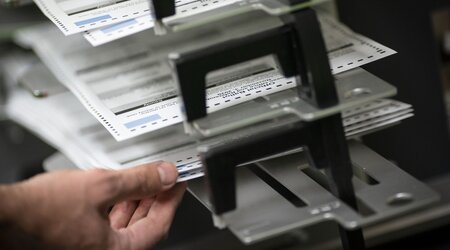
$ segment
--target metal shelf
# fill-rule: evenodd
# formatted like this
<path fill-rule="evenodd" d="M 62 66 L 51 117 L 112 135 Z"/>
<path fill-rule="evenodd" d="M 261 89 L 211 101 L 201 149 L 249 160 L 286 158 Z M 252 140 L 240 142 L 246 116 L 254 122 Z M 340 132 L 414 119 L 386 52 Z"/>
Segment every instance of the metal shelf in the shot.
<path fill-rule="evenodd" d="M 223 216 L 228 228 L 241 240 L 248 244 L 262 240 L 299 228 L 327 221 L 335 221 L 346 228 L 353 229 L 373 224 L 431 204 L 439 199 L 438 194 L 365 146 L 357 142 L 349 142 L 349 148 L 355 174 L 353 180 L 356 195 L 358 199 L 360 211 L 355 211 L 331 194 L 321 183 L 321 174 L 311 174 L 305 155 L 299 154 L 257 163 L 257 165 L 268 172 L 291 192 L 295 194 L 305 204 L 296 206 L 252 173 L 246 168 L 239 168 L 237 172 L 238 178 L 238 209 Z M 204 179 L 197 179 L 189 183 L 189 189 L 192 194 L 209 209 L 211 205 L 204 189 Z"/>

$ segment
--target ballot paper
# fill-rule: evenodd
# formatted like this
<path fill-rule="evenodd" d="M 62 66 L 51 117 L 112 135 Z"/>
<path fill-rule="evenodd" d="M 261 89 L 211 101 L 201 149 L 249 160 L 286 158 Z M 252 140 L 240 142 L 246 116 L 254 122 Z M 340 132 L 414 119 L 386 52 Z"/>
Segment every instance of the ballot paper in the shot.
<path fill-rule="evenodd" d="M 366 64 L 397 53 L 395 51 L 366 37 L 354 32 L 344 25 L 340 23 L 330 16 L 322 13 L 319 17 L 322 29 L 322 31 L 328 53 L 332 73 L 337 74 Z"/>
<path fill-rule="evenodd" d="M 151 9 L 149 7 L 149 0 L 123 0 L 119 1 L 115 0 L 34 0 L 44 14 L 66 35 L 70 35 L 94 29 L 110 34 L 105 37 L 106 38 L 121 32 L 117 31 L 124 27 L 129 27 L 134 24 L 138 24 L 137 18 L 144 18 L 150 22 L 152 27 Z M 188 16 L 209 10 L 239 1 L 237 0 L 175 0 L 176 8 L 176 15 L 168 19 L 175 19 Z M 139 25 L 137 25 L 134 34 L 139 29 Z"/>
<path fill-rule="evenodd" d="M 9 118 L 24 126 L 64 154 L 78 167 L 82 169 L 104 168 L 117 170 L 129 168 L 141 164 L 163 160 L 175 163 L 179 172 L 179 182 L 203 176 L 202 164 L 197 153 L 197 142 L 185 134 L 181 124 L 168 127 L 122 142 L 116 141 L 109 133 L 95 118 L 90 115 L 73 94 L 58 83 L 46 67 L 30 57 L 28 70 L 18 69 L 8 73 L 16 76 L 16 80 L 20 85 L 9 86 L 11 90 L 6 108 L 6 112 Z M 343 112 L 343 122 L 347 136 L 356 136 L 390 126 L 404 119 L 413 115 L 411 106 L 394 100 L 377 100 Z M 33 86 L 47 88 L 41 90 L 51 94 L 44 98 L 36 98 L 33 94 Z M 45 81 L 49 84 L 40 84 Z M 29 86 L 26 88 L 20 86 Z"/>
<path fill-rule="evenodd" d="M 41 10 L 65 35 L 69 35 L 95 28 L 106 26 L 114 23 L 118 23 L 134 17 L 137 17 L 149 12 L 149 4 L 148 0 L 124 0 L 120 1 L 112 0 L 34 0 L 37 5 Z"/>
<path fill-rule="evenodd" d="M 93 49 L 82 37 L 65 37 L 56 29 L 49 24 L 31 28 L 18 33 L 17 40 L 23 44 L 32 47 L 57 78 L 61 82 L 76 96 L 90 113 L 119 141 L 128 139 L 175 124 L 182 122 L 183 118 L 178 97 L 178 89 L 171 75 L 171 70 L 166 59 L 167 52 L 174 43 L 170 43 L 166 46 L 159 44 L 153 46 L 149 38 L 149 33 L 143 32 Z M 208 113 L 221 109 L 296 86 L 295 78 L 283 78 L 272 58 L 267 58 L 235 66 L 234 68 L 220 72 L 208 79 L 207 98 Z M 334 74 L 350 69 L 395 53 L 396 52 L 368 39 L 357 35 L 328 17 L 321 17 L 332 69 Z M 216 36 L 212 35 L 207 37 L 214 41 Z"/>
<path fill-rule="evenodd" d="M 413 110 L 411 105 L 395 101 L 382 99 L 364 105 L 344 112 L 343 116 L 344 120 L 343 119 L 344 130 L 347 136 L 361 135 L 368 131 L 372 132 L 378 128 L 382 128 L 383 126 L 393 124 L 405 119 L 413 116 Z"/>
<path fill-rule="evenodd" d="M 183 144 L 183 134 L 172 129 L 163 133 L 159 131 L 150 137 L 133 139 L 125 142 L 116 142 L 109 134 L 79 103 L 73 95 L 68 91 L 40 99 L 35 98 L 24 90 L 16 90 L 12 94 L 6 110 L 11 119 L 21 124 L 40 136 L 44 140 L 64 154 L 81 169 L 88 169 L 101 168 L 117 170 L 132 167 L 138 164 L 135 159 L 139 159 L 165 150 L 179 143 Z M 169 157 L 163 159 L 171 162 L 179 161 L 178 166 L 182 163 L 177 159 Z M 190 169 L 180 167 L 179 171 L 181 175 Z"/>
<path fill-rule="evenodd" d="M 183 134 L 182 126 L 178 125 L 167 128 L 123 142 L 117 142 L 109 134 L 106 129 L 97 122 L 83 107 L 71 92 L 67 91 L 56 93 L 45 98 L 35 98 L 28 92 L 17 87 L 11 94 L 6 110 L 10 118 L 26 127 L 38 135 L 44 140 L 64 154 L 81 169 L 89 169 L 100 168 L 120 170 L 132 167 L 141 164 L 163 160 L 175 163 L 179 172 L 179 181 L 184 181 L 203 176 L 202 164 L 196 149 L 197 145 L 191 138 Z M 347 135 L 358 136 L 353 126 L 358 125 L 360 134 L 368 130 L 372 130 L 394 124 L 399 121 L 405 119 L 404 113 L 412 116 L 411 106 L 403 103 L 391 100 L 378 100 L 345 112 L 343 121 Z"/>
<path fill-rule="evenodd" d="M 337 74 L 356 67 L 359 67 L 366 64 L 397 53 L 395 51 L 368 38 L 354 32 L 339 22 L 334 18 L 324 13 L 320 12 L 318 16 L 320 22 L 329 56 L 331 69 L 332 73 Z M 94 46 L 101 45 L 148 29 L 153 27 L 153 20 L 148 16 L 143 16 L 123 23 L 109 26 L 105 28 L 86 31 L 84 37 Z"/>
<path fill-rule="evenodd" d="M 119 169 L 136 165 L 132 163 L 137 159 L 165 151 L 174 147 L 179 147 L 185 144 L 193 143 L 192 139 L 183 133 L 182 127 L 170 127 L 124 142 L 117 142 L 101 124 L 90 115 L 70 91 L 48 91 L 51 95 L 44 98 L 35 98 L 28 89 L 15 87 L 10 93 L 6 109 L 8 116 L 29 129 L 70 158 L 81 169 L 102 168 Z M 41 86 L 39 82 L 43 80 L 40 76 L 47 75 L 50 82 L 52 81 L 51 73 L 39 64 L 34 64 L 28 70 L 32 75 L 25 74 L 18 80 L 21 86 Z"/>
<path fill-rule="evenodd" d="M 84 36 L 93 46 L 97 46 L 146 30 L 154 27 L 154 21 L 153 16 L 146 13 L 144 15 L 137 17 L 118 23 L 110 25 L 105 27 L 88 30 L 84 32 Z M 189 0 L 175 0 L 177 14 L 175 16 L 164 19 L 169 21 L 185 17 L 212 10 L 221 7 L 232 4 L 241 0 L 199 0 L 195 1 Z"/>

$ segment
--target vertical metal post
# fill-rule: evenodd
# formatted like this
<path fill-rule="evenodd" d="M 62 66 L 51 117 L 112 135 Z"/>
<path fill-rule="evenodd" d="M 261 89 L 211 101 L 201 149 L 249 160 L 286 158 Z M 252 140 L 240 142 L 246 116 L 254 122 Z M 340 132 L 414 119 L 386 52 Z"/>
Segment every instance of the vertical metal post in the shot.
<path fill-rule="evenodd" d="M 307 9 L 288 14 L 284 19 L 287 24 L 292 26 L 295 31 L 294 43 L 298 53 L 297 60 L 302 81 L 301 86 L 298 87 L 300 96 L 321 108 L 329 107 L 338 103 L 338 98 L 334 81 L 330 68 L 328 56 L 319 23 L 315 11 L 311 9 Z M 352 182 L 353 172 L 346 139 L 340 114 L 316 121 L 315 124 L 318 137 L 317 142 L 313 140 L 309 152 L 315 164 L 325 169 L 332 192 L 340 199 L 357 211 L 357 203 Z M 365 249 L 363 233 L 361 229 L 349 231 L 339 225 L 339 229 L 343 248 L 347 250 Z"/>
<path fill-rule="evenodd" d="M 292 28 L 293 39 L 292 43 L 296 53 L 297 70 L 301 79 L 301 85 L 297 87 L 299 96 L 320 108 L 325 108 L 338 104 L 338 99 L 333 77 L 329 63 L 328 55 L 319 22 L 315 11 L 311 9 L 304 9 L 296 12 L 287 14 L 282 17 L 284 22 Z"/>
<path fill-rule="evenodd" d="M 329 185 L 332 192 L 337 197 L 355 210 L 358 210 L 357 202 L 352 181 L 353 171 L 347 143 L 343 128 L 341 115 L 337 114 L 318 121 L 315 130 L 320 137 L 309 146 L 309 150 L 316 167 L 324 169 L 327 176 Z M 350 250 L 354 250 L 365 249 L 365 243 L 362 229 L 348 230 L 339 225 L 339 230 L 343 249 Z"/>

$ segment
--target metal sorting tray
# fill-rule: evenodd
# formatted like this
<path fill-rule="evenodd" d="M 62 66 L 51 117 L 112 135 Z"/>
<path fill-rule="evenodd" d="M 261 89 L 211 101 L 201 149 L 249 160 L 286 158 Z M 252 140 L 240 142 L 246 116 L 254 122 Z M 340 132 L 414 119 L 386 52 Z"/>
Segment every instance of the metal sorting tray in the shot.
<path fill-rule="evenodd" d="M 295 88 L 270 95 L 263 98 L 218 111 L 210 114 L 205 118 L 195 121 L 190 124 L 193 133 L 200 137 L 210 137 L 219 135 L 263 122 L 287 116 L 294 117 L 290 122 L 301 121 L 311 121 L 338 113 L 350 108 L 378 99 L 392 96 L 396 94 L 396 88 L 384 81 L 361 68 L 357 68 L 340 74 L 336 76 L 336 86 L 339 98 L 339 104 L 326 109 L 319 109 L 307 102 L 299 98 Z"/>
<path fill-rule="evenodd" d="M 369 225 L 422 207 L 438 200 L 440 196 L 425 185 L 360 143 L 352 141 L 349 146 L 355 174 L 353 180 L 356 195 L 359 202 L 360 212 L 355 211 L 332 195 L 324 186 L 324 175 L 320 172 L 309 167 L 305 156 L 301 153 L 257 163 L 256 164 L 276 179 L 298 198 L 298 202 L 288 200 L 245 167 L 237 168 L 237 210 L 224 214 L 223 219 L 227 226 L 242 242 L 249 244 L 281 234 L 297 228 L 331 220 L 335 221 L 346 228 L 351 229 Z M 210 206 L 204 187 L 204 179 L 197 179 L 189 182 L 189 191 L 210 210 Z"/>
<path fill-rule="evenodd" d="M 272 16 L 278 16 L 299 10 L 319 5 L 323 3 L 332 2 L 329 0 L 314 0 L 304 1 L 300 3 L 290 5 L 287 0 L 240 0 L 221 7 L 200 13 L 192 16 L 179 18 L 168 18 L 163 21 L 174 32 L 189 29 L 208 24 L 221 21 L 228 18 L 233 18 L 242 14 L 248 14 L 255 11 L 262 11 Z"/>

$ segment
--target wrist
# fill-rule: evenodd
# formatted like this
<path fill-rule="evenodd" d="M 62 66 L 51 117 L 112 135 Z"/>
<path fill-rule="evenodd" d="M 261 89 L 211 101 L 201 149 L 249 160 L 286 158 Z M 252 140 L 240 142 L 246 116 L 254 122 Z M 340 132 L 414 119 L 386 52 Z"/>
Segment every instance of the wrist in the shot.
<path fill-rule="evenodd" d="M 0 200 L 2 201 L 0 207 L 0 225 L 6 224 L 6 223 L 8 220 L 8 211 L 9 209 L 6 204 L 10 202 L 7 202 L 7 200 L 9 200 L 7 193 L 8 193 L 8 187 L 4 185 L 0 185 Z"/>
<path fill-rule="evenodd" d="M 10 223 L 14 223 L 15 219 L 17 200 L 16 196 L 17 191 L 15 187 L 17 185 L 0 185 L 0 201 L 1 199 L 0 206 L 0 225 L 8 224 Z"/>

